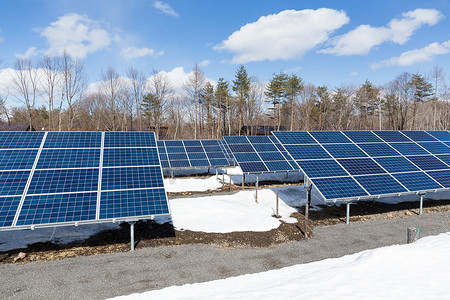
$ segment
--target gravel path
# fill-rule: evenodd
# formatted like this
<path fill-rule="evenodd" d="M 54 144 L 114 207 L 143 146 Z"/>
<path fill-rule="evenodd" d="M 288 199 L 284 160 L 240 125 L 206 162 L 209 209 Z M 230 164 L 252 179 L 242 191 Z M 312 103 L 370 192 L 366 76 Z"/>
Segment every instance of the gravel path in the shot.
<path fill-rule="evenodd" d="M 450 225 L 448 219 L 450 212 L 443 212 L 410 217 L 402 219 L 384 219 L 319 227 L 314 228 L 314 237 L 308 240 L 286 243 L 276 247 L 266 248 L 224 250 L 202 245 L 193 245 L 139 249 L 134 252 L 99 255 L 44 262 L 35 262 L 22 265 L 10 264 L 0 264 L 0 298 L 5 299 L 101 299 L 171 286 L 213 280 L 250 273 L 260 272 L 292 265 L 320 260 L 327 258 L 337 257 L 383 246 L 406 243 L 406 227 L 420 227 L 422 237 L 450 231 Z"/>

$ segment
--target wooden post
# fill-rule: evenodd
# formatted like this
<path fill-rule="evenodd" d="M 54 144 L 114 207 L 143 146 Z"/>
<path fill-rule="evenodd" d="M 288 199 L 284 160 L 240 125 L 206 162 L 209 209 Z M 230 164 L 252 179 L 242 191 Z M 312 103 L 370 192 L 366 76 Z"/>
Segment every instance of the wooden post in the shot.
<path fill-rule="evenodd" d="M 408 227 L 407 230 L 407 244 L 415 242 L 419 237 L 419 228 L 412 227 Z"/>

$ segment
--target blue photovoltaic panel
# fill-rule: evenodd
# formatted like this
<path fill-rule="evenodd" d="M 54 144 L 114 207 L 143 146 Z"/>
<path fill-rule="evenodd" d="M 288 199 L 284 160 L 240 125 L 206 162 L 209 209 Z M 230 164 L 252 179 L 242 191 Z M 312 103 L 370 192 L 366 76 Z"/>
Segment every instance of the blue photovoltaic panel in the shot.
<path fill-rule="evenodd" d="M 27 194 L 29 195 L 49 193 L 65 193 L 70 192 L 93 191 L 97 191 L 98 187 L 98 182 L 99 168 L 93 169 L 66 169 L 44 170 L 37 170 L 35 171 L 29 186 Z"/>
<path fill-rule="evenodd" d="M 33 148 L 32 150 L 0 150 L 0 170 L 18 170 L 31 169 L 34 163 L 38 150 Z"/>
<path fill-rule="evenodd" d="M 276 137 L 282 145 L 287 146 L 285 145 L 292 144 L 317 144 L 317 143 L 308 132 L 286 132 L 280 131 L 282 132 L 276 132 Z"/>
<path fill-rule="evenodd" d="M 338 162 L 352 175 L 356 175 L 377 174 L 386 173 L 375 161 L 369 158 L 357 158 L 355 159 L 338 159 Z"/>
<path fill-rule="evenodd" d="M 185 147 L 202 147 L 202 142 L 201 144 L 200 140 L 184 140 L 183 142 Z"/>
<path fill-rule="evenodd" d="M 324 144 L 323 146 L 333 157 L 338 158 L 349 158 L 362 157 L 366 157 L 368 156 L 355 145 L 353 144 Z"/>
<path fill-rule="evenodd" d="M 17 132 L 0 133 L 0 143 L 3 147 L 0 151 L 0 229 L 29 228 L 33 226 L 50 226 L 54 224 L 66 224 L 82 222 L 99 222 L 109 218 L 114 219 L 125 217 L 139 218 L 144 210 L 144 216 L 167 214 L 169 210 L 164 188 L 160 163 L 154 133 L 150 132 L 35 132 L 31 133 Z M 104 198 L 110 211 L 100 217 L 99 205 L 105 207 L 101 202 Z M 167 159 L 164 144 L 158 143 L 161 157 Z M 130 196 L 123 202 L 125 193 Z M 142 197 L 138 195 L 146 195 L 149 197 Z"/>
<path fill-rule="evenodd" d="M 122 147 L 126 148 L 135 147 L 155 147 L 156 143 L 155 136 L 153 132 L 105 132 L 105 136 L 104 145 L 105 148 L 111 147 L 115 148 Z"/>
<path fill-rule="evenodd" d="M 14 197 L 0 197 L 0 227 L 6 227 L 11 226 L 21 199 L 21 196 L 16 196 Z"/>
<path fill-rule="evenodd" d="M 129 190 L 103 192 L 101 196 L 100 207 L 100 219 L 132 217 L 146 216 L 158 214 L 168 214 L 169 212 L 165 192 L 163 187 L 159 188 L 153 189 Z"/>
<path fill-rule="evenodd" d="M 429 176 L 423 172 L 411 172 L 409 173 L 405 173 L 393 174 L 394 177 L 410 191 L 423 191 L 428 190 L 439 189 L 444 188 Z"/>
<path fill-rule="evenodd" d="M 4 171 L 0 173 L 0 196 L 13 195 L 21 195 L 24 190 L 30 174 L 30 171 Z"/>
<path fill-rule="evenodd" d="M 189 165 L 188 157 L 186 153 L 185 152 L 183 153 L 169 153 L 168 155 L 169 161 L 178 160 L 185 160 L 188 164 Z"/>
<path fill-rule="evenodd" d="M 170 146 L 166 147 L 166 151 L 168 154 L 175 153 L 180 153 L 185 154 L 186 152 L 185 148 L 183 146 L 179 146 L 175 147 L 172 146 L 168 147 Z"/>
<path fill-rule="evenodd" d="M 429 174 L 429 175 L 443 186 L 446 188 L 450 188 L 450 173 L 447 169 L 446 171 L 431 171 L 426 173 Z"/>
<path fill-rule="evenodd" d="M 40 155 L 36 168 L 37 169 L 64 168 L 88 168 L 99 167 L 100 155 L 101 149 L 43 149 Z"/>
<path fill-rule="evenodd" d="M 387 171 L 391 173 L 404 172 L 408 172 L 419 171 L 419 169 L 409 161 L 406 158 L 399 156 L 395 157 L 378 157 L 373 159 L 379 164 Z"/>
<path fill-rule="evenodd" d="M 310 133 L 318 142 L 323 144 L 326 143 L 351 143 L 351 141 L 344 135 L 340 132 L 336 131 L 311 131 Z"/>
<path fill-rule="evenodd" d="M 382 175 L 368 176 L 356 176 L 355 179 L 372 195 L 381 195 L 385 194 L 398 193 L 407 192 L 407 190 L 393 178 L 387 174 Z"/>
<path fill-rule="evenodd" d="M 243 162 L 239 163 L 239 165 L 242 169 L 244 173 L 254 173 L 265 172 L 269 171 L 266 167 L 263 162 Z"/>
<path fill-rule="evenodd" d="M 200 152 L 204 153 L 204 150 L 202 146 L 200 145 L 201 146 L 191 147 L 185 147 L 187 153 Z"/>
<path fill-rule="evenodd" d="M 207 159 L 198 159 L 196 160 L 190 160 L 190 163 L 192 167 L 203 167 L 211 164 L 210 163 Z"/>
<path fill-rule="evenodd" d="M 145 188 L 150 188 L 159 187 L 163 186 L 163 180 L 161 175 L 161 171 L 159 166 L 149 166 L 147 167 L 138 167 L 116 168 L 104 168 L 102 175 L 102 190 L 136 189 Z"/>
<path fill-rule="evenodd" d="M 310 178 L 321 177 L 329 177 L 348 176 L 348 174 L 336 161 L 332 160 L 306 160 L 304 161 L 299 161 L 297 162 L 302 169 Z"/>
<path fill-rule="evenodd" d="M 421 147 L 415 143 L 390 143 L 389 145 L 393 147 L 397 151 L 403 155 L 425 155 L 430 153 L 428 152 Z"/>
<path fill-rule="evenodd" d="M 166 147 L 182 147 L 184 146 L 182 141 L 180 140 L 167 140 L 169 141 L 164 141 Z"/>
<path fill-rule="evenodd" d="M 169 163 L 171 168 L 190 168 L 191 166 L 188 160 L 170 160 Z"/>
<path fill-rule="evenodd" d="M 398 152 L 391 148 L 388 144 L 384 143 L 371 143 L 367 144 L 358 144 L 359 147 L 370 156 L 372 157 L 385 156 L 398 156 L 399 154 Z"/>
<path fill-rule="evenodd" d="M 410 142 L 412 141 L 400 132 L 398 131 L 374 131 L 375 134 L 381 138 L 386 142 Z"/>
<path fill-rule="evenodd" d="M 159 165 L 159 162 L 156 148 L 108 148 L 104 149 L 103 158 L 103 167 L 124 166 L 140 166 Z"/>
<path fill-rule="evenodd" d="M 268 136 L 251 136 L 247 137 L 224 137 L 224 138 L 237 162 L 244 173 L 282 172 L 285 172 L 299 169 L 288 155 L 284 148 L 283 149 L 276 139 L 272 139 Z M 280 150 L 280 146 L 283 151 Z"/>
<path fill-rule="evenodd" d="M 438 158 L 445 163 L 450 166 L 450 154 L 446 155 L 437 155 L 436 157 Z"/>
<path fill-rule="evenodd" d="M 409 137 L 412 140 L 416 142 L 427 141 L 436 141 L 438 140 L 431 135 L 424 131 L 402 131 L 402 133 Z"/>
<path fill-rule="evenodd" d="M 313 183 L 326 199 L 348 198 L 355 197 L 367 196 L 368 195 L 353 178 L 349 177 L 332 177 L 330 178 L 322 178 L 312 179 Z"/>
<path fill-rule="evenodd" d="M 428 151 L 433 154 L 450 154 L 450 147 L 449 147 L 443 143 L 439 142 L 420 142 L 419 145 L 424 148 Z"/>
<path fill-rule="evenodd" d="M 187 153 L 187 155 L 190 161 L 191 160 L 195 160 L 200 159 L 207 160 L 207 156 L 204 152 L 202 153 Z"/>
<path fill-rule="evenodd" d="M 411 161 L 421 169 L 425 171 L 433 170 L 450 169 L 450 167 L 445 164 L 433 156 L 429 155 L 427 156 L 408 156 L 407 158 Z"/>
<path fill-rule="evenodd" d="M 374 142 L 376 143 L 383 142 L 383 140 L 382 140 L 373 133 L 369 131 L 344 131 L 343 133 L 354 142 L 357 143 L 370 143 Z"/>
<path fill-rule="evenodd" d="M 349 190 L 348 185 L 358 190 L 358 185 L 366 192 L 366 196 L 375 196 L 400 193 L 406 193 L 441 189 L 450 184 L 447 180 L 450 176 L 450 134 L 446 131 L 343 131 L 342 134 L 351 141 L 351 144 L 341 139 L 338 132 L 273 132 L 274 136 L 281 141 L 283 146 L 308 177 L 324 196 L 326 200 L 337 200 L 343 198 L 355 198 L 365 196 L 360 190 L 353 195 Z M 305 142 L 308 138 L 308 134 L 314 136 L 319 144 Z M 362 156 L 360 151 L 355 149 L 360 149 L 367 157 Z"/>
<path fill-rule="evenodd" d="M 90 193 L 60 194 L 28 196 L 26 197 L 17 222 L 17 226 L 24 225 L 33 225 L 53 223 L 58 223 L 95 220 L 96 214 L 97 194 L 95 191 Z"/>
<path fill-rule="evenodd" d="M 44 146 L 44 148 L 101 148 L 101 142 L 102 132 L 49 132 L 47 135 Z"/>
<path fill-rule="evenodd" d="M 33 148 L 34 149 L 40 148 L 41 143 L 45 133 L 43 132 L 0 132 L 0 149 L 29 149 Z"/>
<path fill-rule="evenodd" d="M 428 133 L 437 139 L 441 141 L 450 141 L 450 132 L 446 131 L 429 131 L 426 133 Z"/>
<path fill-rule="evenodd" d="M 284 146 L 287 151 L 295 160 L 316 159 L 324 159 L 331 158 L 331 156 L 323 149 L 321 145 L 315 144 L 317 145 L 284 145 Z"/>

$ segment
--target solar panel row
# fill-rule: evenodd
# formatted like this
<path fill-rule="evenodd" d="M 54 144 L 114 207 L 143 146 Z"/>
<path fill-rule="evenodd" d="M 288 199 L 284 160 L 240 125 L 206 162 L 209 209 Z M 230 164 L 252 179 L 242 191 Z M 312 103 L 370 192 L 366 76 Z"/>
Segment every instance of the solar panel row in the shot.
<path fill-rule="evenodd" d="M 124 218 L 140 219 L 151 216 L 170 213 L 164 188 L 161 168 L 154 133 L 147 132 L 7 132 L 0 134 L 0 228 L 7 229 L 64 223 L 85 222 L 101 222 Z"/>
<path fill-rule="evenodd" d="M 230 136 L 224 138 L 230 149 L 236 161 L 244 173 L 284 172 L 289 171 L 298 170 L 299 168 L 280 143 L 268 136 Z"/>
<path fill-rule="evenodd" d="M 159 156 L 162 167 L 166 169 L 181 168 L 195 168 L 218 167 L 228 166 L 229 162 L 220 144 L 219 140 L 158 140 L 158 146 Z"/>
<path fill-rule="evenodd" d="M 450 188 L 450 133 L 445 131 L 319 131 L 312 132 L 272 132 L 327 200 L 393 194 Z"/>

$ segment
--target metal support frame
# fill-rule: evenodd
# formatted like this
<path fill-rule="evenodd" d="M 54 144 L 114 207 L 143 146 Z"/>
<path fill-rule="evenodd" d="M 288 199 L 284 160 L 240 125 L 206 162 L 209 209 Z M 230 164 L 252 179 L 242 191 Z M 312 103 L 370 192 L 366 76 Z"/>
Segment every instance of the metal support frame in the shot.
<path fill-rule="evenodd" d="M 242 176 L 242 190 L 244 190 L 245 180 L 245 172 Z"/>
<path fill-rule="evenodd" d="M 131 221 L 129 222 L 130 226 L 130 237 L 131 251 L 134 251 L 135 250 L 134 231 L 134 224 L 137 222 L 133 221 Z"/>
<path fill-rule="evenodd" d="M 173 170 L 170 170 L 172 180 L 174 178 L 174 174 Z"/>
<path fill-rule="evenodd" d="M 352 203 L 348 202 L 346 204 L 346 224 L 349 224 L 350 220 L 350 204 Z"/>
<path fill-rule="evenodd" d="M 215 172 L 216 176 L 216 180 L 218 180 L 218 170 L 216 167 Z"/>
<path fill-rule="evenodd" d="M 305 205 L 305 220 L 308 221 L 309 219 L 309 209 L 311 202 L 311 194 L 312 186 L 313 185 L 309 184 L 306 186 L 307 196 L 307 201 Z"/>
<path fill-rule="evenodd" d="M 257 173 L 256 177 L 256 181 L 255 186 L 256 195 L 255 200 L 257 204 L 258 202 L 258 196 L 259 180 L 259 176 Z"/>
<path fill-rule="evenodd" d="M 420 194 L 420 204 L 419 211 L 419 215 L 422 215 L 423 211 L 423 202 L 425 194 Z"/>

